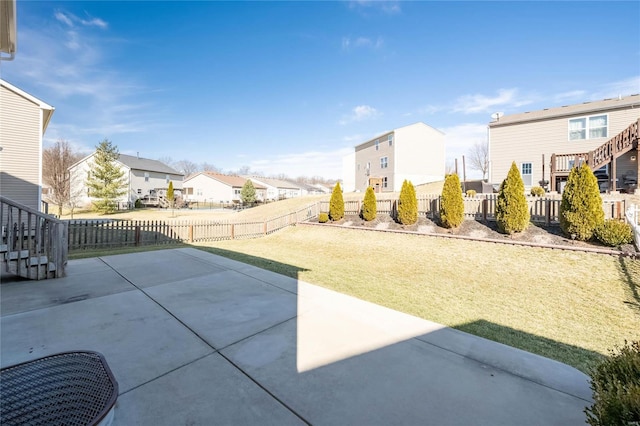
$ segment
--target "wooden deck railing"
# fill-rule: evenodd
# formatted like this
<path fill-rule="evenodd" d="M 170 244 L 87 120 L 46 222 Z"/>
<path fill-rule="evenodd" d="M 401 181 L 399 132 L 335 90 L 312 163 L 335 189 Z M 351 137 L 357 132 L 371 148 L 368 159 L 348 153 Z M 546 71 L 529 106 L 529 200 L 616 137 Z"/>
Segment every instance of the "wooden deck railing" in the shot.
<path fill-rule="evenodd" d="M 640 118 L 637 121 L 632 123 L 625 129 L 594 150 L 586 153 L 556 154 L 552 154 L 551 159 L 551 176 L 552 190 L 555 189 L 555 178 L 558 176 L 567 176 L 573 167 L 586 163 L 593 170 L 597 170 L 603 166 L 611 162 L 615 162 L 616 158 L 632 149 L 637 149 L 638 145 L 640 124 Z M 615 168 L 614 166 L 610 178 L 613 182 L 613 191 L 616 184 Z"/>
<path fill-rule="evenodd" d="M 16 202 L 0 195 L 0 216 L 2 225 L 1 248 L 3 258 L 2 263 L 6 271 L 25 278 L 34 279 L 54 278 L 64 276 L 68 250 L 67 239 L 67 223 Z"/>

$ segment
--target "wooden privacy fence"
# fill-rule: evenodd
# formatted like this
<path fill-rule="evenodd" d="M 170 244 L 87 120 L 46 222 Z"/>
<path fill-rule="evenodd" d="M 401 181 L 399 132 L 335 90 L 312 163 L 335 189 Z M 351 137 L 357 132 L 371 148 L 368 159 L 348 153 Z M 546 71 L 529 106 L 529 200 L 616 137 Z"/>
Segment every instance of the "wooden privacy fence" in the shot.
<path fill-rule="evenodd" d="M 497 194 L 488 194 L 463 198 L 465 218 L 484 221 L 495 220 L 496 214 Z M 532 222 L 548 224 L 554 224 L 559 222 L 560 198 L 544 197 L 534 197 L 527 197 Z M 439 217 L 440 203 L 440 195 L 418 196 L 418 212 L 420 216 L 435 219 Z M 623 219 L 626 205 L 625 200 L 603 200 L 603 207 L 605 214 L 605 218 Z M 377 215 L 395 215 L 396 200 L 383 199 L 377 201 Z M 362 200 L 349 200 L 345 203 L 345 215 L 359 215 L 362 207 Z M 320 212 L 329 212 L 329 201 L 320 201 Z"/>
<path fill-rule="evenodd" d="M 68 221 L 68 232 L 69 250 L 81 250 L 133 246 L 173 244 L 239 239 L 256 238 L 270 234 L 284 228 L 317 216 L 319 212 L 317 204 L 312 204 L 300 210 L 293 212 L 262 222 L 244 222 L 240 223 L 205 221 L 149 221 L 115 220 L 76 220 Z"/>

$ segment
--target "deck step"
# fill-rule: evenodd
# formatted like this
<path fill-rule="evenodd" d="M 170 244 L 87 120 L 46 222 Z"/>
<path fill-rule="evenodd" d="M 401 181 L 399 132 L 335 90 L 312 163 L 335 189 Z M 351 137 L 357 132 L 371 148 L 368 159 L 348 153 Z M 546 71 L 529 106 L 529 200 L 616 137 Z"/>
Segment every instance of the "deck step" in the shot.
<path fill-rule="evenodd" d="M 24 259 L 28 258 L 30 254 L 28 250 L 22 250 L 18 251 L 10 251 L 5 254 L 5 259 L 11 261 L 19 259 L 17 258 Z"/>

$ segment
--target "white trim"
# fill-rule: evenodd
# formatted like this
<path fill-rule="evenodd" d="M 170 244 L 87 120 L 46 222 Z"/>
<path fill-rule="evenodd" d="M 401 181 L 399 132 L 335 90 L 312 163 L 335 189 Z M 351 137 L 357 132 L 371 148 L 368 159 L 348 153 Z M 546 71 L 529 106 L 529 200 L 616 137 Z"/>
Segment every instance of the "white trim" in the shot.
<path fill-rule="evenodd" d="M 588 140 L 601 139 L 605 139 L 609 137 L 609 126 L 610 122 L 608 113 L 598 113 L 600 114 L 582 115 L 584 116 L 572 117 L 567 119 L 567 140 L 570 142 L 584 141 Z M 590 138 L 590 128 L 589 123 L 591 118 L 600 117 L 602 116 L 606 117 L 606 135 L 594 138 Z M 585 134 L 585 138 L 575 139 L 571 139 L 571 132 L 570 125 L 571 121 L 580 120 L 585 119 L 585 125 L 584 130 Z"/>
<path fill-rule="evenodd" d="M 520 163 L 520 173 L 525 187 L 529 187 L 534 186 L 533 183 L 533 162 L 531 161 L 524 161 Z M 525 174 L 523 172 L 523 165 L 525 164 L 529 164 L 530 166 L 530 173 L 526 176 L 530 176 L 530 180 L 529 184 L 526 183 L 524 178 Z"/>

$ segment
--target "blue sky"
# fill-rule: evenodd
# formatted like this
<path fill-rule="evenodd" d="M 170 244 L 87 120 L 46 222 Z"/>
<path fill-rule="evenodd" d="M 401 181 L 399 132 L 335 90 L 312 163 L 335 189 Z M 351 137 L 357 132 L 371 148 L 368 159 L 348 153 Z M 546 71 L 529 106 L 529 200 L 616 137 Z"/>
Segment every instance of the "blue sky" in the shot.
<path fill-rule="evenodd" d="M 342 157 L 360 143 L 390 129 L 421 121 L 443 131 L 447 136 L 447 158 L 460 158 L 474 143 L 485 139 L 491 112 L 515 113 L 640 92 L 640 2 L 383 2 L 379 1 L 271 2 L 172 2 L 18 1 L 18 52 L 14 62 L 1 62 L 2 78 L 57 108 L 45 137 L 45 146 L 60 138 L 89 153 L 104 137 L 110 139 L 124 153 L 146 157 L 211 163 L 228 172 L 245 166 L 268 175 L 342 177 Z"/>

